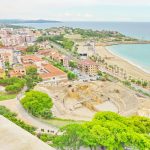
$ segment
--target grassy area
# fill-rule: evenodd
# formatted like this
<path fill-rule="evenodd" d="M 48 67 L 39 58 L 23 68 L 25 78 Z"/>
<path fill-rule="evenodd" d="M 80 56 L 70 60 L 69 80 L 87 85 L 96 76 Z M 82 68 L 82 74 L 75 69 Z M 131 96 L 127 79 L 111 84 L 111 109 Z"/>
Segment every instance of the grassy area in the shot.
<path fill-rule="evenodd" d="M 13 99 L 18 95 L 16 94 L 9 94 L 4 92 L 0 92 L 0 101 L 6 100 Z"/>
<path fill-rule="evenodd" d="M 54 118 L 49 120 L 45 120 L 43 121 L 53 126 L 58 128 L 62 127 L 66 125 L 77 123 L 83 123 L 86 121 L 79 121 L 64 119 Z"/>

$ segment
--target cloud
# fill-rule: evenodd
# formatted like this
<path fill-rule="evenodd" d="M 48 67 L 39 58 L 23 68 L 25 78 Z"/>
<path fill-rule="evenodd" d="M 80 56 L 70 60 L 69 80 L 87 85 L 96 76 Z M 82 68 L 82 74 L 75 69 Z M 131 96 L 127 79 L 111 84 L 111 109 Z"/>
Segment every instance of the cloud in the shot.
<path fill-rule="evenodd" d="M 0 9 L 0 18 L 17 18 L 30 19 L 34 18 L 35 19 L 40 18 L 44 19 L 65 20 L 99 20 L 97 19 L 101 18 L 104 20 L 110 19 L 114 12 L 114 8 L 118 9 L 117 13 L 121 15 L 123 10 L 117 8 L 124 7 L 129 7 L 134 9 L 132 10 L 133 14 L 140 13 L 141 9 L 135 13 L 134 13 L 135 7 L 141 7 L 139 8 L 146 7 L 150 8 L 150 0 L 1 0 Z M 149 11 L 145 14 L 150 14 L 150 9 Z M 129 14 L 128 13 L 128 8 L 125 13 Z M 107 5 L 107 7 L 104 11 L 103 7 L 104 9 Z"/>

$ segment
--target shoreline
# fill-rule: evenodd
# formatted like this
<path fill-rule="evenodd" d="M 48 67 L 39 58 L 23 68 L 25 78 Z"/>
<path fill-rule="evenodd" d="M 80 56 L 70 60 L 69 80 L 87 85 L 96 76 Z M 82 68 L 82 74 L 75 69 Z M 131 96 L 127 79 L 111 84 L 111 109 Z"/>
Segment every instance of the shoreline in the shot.
<path fill-rule="evenodd" d="M 147 70 L 142 68 L 143 67 L 139 65 L 132 61 L 131 61 L 124 57 L 119 55 L 120 54 L 116 54 L 116 53 L 111 51 L 111 49 L 107 48 L 110 46 L 107 46 L 105 47 L 107 51 L 111 53 L 111 54 L 121 58 L 122 59 L 132 65 L 138 68 L 146 73 L 150 74 L 150 71 Z"/>
<path fill-rule="evenodd" d="M 107 56 L 107 59 L 105 59 L 108 64 L 113 65 L 117 65 L 119 67 L 124 69 L 127 73 L 129 75 L 135 78 L 136 79 L 142 79 L 150 81 L 150 72 L 146 72 L 148 71 L 141 68 L 139 68 L 141 67 L 137 65 L 132 62 L 131 62 L 124 58 L 112 52 L 110 52 L 110 50 L 106 47 L 109 45 L 104 45 L 106 46 L 97 46 L 96 48 L 97 52 L 102 58 L 106 58 Z"/>

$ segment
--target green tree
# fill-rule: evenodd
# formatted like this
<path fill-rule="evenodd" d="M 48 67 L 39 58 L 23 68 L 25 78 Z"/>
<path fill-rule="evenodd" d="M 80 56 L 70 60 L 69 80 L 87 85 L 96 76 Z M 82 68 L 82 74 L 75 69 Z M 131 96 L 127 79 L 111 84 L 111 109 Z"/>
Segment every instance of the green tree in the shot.
<path fill-rule="evenodd" d="M 32 67 L 28 67 L 26 71 L 26 76 L 25 77 L 27 86 L 29 90 L 33 88 L 38 82 L 42 81 L 42 79 L 38 76 L 37 69 L 38 68 L 34 67 L 30 66 Z"/>
<path fill-rule="evenodd" d="M 148 82 L 146 81 L 145 80 L 142 84 L 143 87 L 147 87 L 148 86 Z"/>
<path fill-rule="evenodd" d="M 63 48 L 67 49 L 71 51 L 74 45 L 74 42 L 68 39 L 64 38 L 62 44 Z"/>
<path fill-rule="evenodd" d="M 73 61 L 70 61 L 69 63 L 69 67 L 76 68 L 77 68 L 77 63 Z"/>
<path fill-rule="evenodd" d="M 0 80 L 0 85 L 1 85 L 5 86 L 5 90 L 10 93 L 17 93 L 22 90 L 22 89 L 25 85 L 26 84 L 26 80 L 20 78 L 14 77 L 11 78 L 1 79 Z"/>
<path fill-rule="evenodd" d="M 29 53 L 33 54 L 34 53 L 38 51 L 39 49 L 40 48 L 36 45 L 31 46 L 27 47 L 26 51 Z"/>
<path fill-rule="evenodd" d="M 149 150 L 150 148 L 150 135 L 149 137 L 150 129 L 150 119 L 143 117 L 136 116 L 128 117 L 124 117 L 112 112 L 100 112 L 95 115 L 95 116 L 92 121 L 84 123 L 85 124 L 77 124 L 69 125 L 64 127 L 59 131 L 62 133 L 60 136 L 56 136 L 53 141 L 54 145 L 60 149 L 69 149 L 78 150 L 82 147 L 88 147 L 92 150 L 92 149 L 96 149 L 98 148 L 102 150 L 124 150 L 126 146 L 127 147 L 132 149 L 143 150 Z"/>
<path fill-rule="evenodd" d="M 52 116 L 51 109 L 53 105 L 52 100 L 47 94 L 41 92 L 35 91 L 29 91 L 31 92 L 27 92 L 25 96 L 21 101 L 22 104 L 25 109 L 34 116 L 39 117 L 46 119 L 50 119 Z"/>
<path fill-rule="evenodd" d="M 77 77 L 74 73 L 70 72 L 69 71 L 67 75 L 69 80 L 73 80 L 77 78 Z"/>

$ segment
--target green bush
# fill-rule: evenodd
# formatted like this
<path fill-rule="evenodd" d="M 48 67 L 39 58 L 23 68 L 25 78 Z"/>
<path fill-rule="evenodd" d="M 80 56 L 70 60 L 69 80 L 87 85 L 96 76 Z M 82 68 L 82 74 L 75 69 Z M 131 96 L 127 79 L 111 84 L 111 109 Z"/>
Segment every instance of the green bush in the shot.
<path fill-rule="evenodd" d="M 69 63 L 69 67 L 76 68 L 77 68 L 77 63 L 73 61 L 70 61 Z"/>
<path fill-rule="evenodd" d="M 27 52 L 32 54 L 38 51 L 39 49 L 40 48 L 36 45 L 32 45 L 34 46 L 28 46 L 26 50 Z"/>
<path fill-rule="evenodd" d="M 11 77 L 13 78 L 0 79 L 0 85 L 6 86 L 5 89 L 7 92 L 12 93 L 17 93 L 22 90 L 22 89 L 25 85 L 26 81 L 23 79 L 15 77 Z"/>
<path fill-rule="evenodd" d="M 61 134 L 55 137 L 54 136 L 53 143 L 56 148 L 64 150 L 65 149 L 74 149 L 78 150 L 83 147 L 87 147 L 91 149 L 91 150 L 95 149 L 114 150 L 123 150 L 126 148 L 134 149 L 139 150 L 149 150 L 150 148 L 150 119 L 148 118 L 136 116 L 128 117 L 124 117 L 112 112 L 100 112 L 95 115 L 95 116 L 92 121 L 81 124 L 73 124 L 65 126 L 60 129 Z"/>
<path fill-rule="evenodd" d="M 46 134 L 45 133 L 40 135 L 39 134 L 39 138 L 44 142 L 52 141 L 54 137 L 54 135 Z"/>
<path fill-rule="evenodd" d="M 50 119 L 52 116 L 51 109 L 53 105 L 51 98 L 46 94 L 38 91 L 29 91 L 31 92 L 27 92 L 25 96 L 21 101 L 22 104 L 25 109 L 34 116 L 36 117 L 40 117 L 46 119 Z"/>
<path fill-rule="evenodd" d="M 73 80 L 77 78 L 77 77 L 74 73 L 70 72 L 69 71 L 67 75 L 69 80 Z"/>
<path fill-rule="evenodd" d="M 42 80 L 39 76 L 37 72 L 37 68 L 35 67 L 28 67 L 26 70 L 26 74 L 25 78 L 26 80 L 26 84 L 28 88 L 28 90 L 32 89 L 35 85 L 41 81 L 42 81 Z"/>
<path fill-rule="evenodd" d="M 123 81 L 123 84 L 127 86 L 131 86 L 131 82 L 129 81 Z"/>

